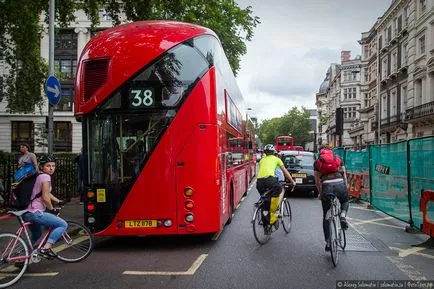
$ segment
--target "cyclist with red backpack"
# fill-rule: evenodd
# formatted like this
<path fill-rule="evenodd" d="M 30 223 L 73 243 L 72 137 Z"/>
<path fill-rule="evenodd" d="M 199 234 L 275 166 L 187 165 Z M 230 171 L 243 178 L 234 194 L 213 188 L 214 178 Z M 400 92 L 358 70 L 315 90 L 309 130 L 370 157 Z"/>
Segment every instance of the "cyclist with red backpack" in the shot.
<path fill-rule="evenodd" d="M 346 215 L 349 207 L 349 201 L 347 185 L 346 171 L 342 160 L 334 154 L 332 150 L 327 147 L 324 147 L 320 149 L 318 157 L 314 164 L 314 169 L 315 183 L 319 193 L 318 198 L 322 201 L 323 215 L 323 230 L 326 243 L 325 251 L 330 251 L 329 239 L 330 233 L 328 223 L 325 218 L 327 212 L 330 208 L 330 203 L 327 195 L 335 195 L 339 200 L 341 204 L 341 213 L 340 220 L 342 229 L 346 230 L 348 226 L 346 219 Z"/>

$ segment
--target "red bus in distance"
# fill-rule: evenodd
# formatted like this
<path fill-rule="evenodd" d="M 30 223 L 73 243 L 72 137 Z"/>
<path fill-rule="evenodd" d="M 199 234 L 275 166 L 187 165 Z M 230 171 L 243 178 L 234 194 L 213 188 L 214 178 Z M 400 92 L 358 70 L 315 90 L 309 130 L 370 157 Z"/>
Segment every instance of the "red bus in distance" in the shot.
<path fill-rule="evenodd" d="M 85 202 L 85 224 L 97 235 L 113 236 L 126 235 L 162 235 L 211 233 L 220 232 L 231 219 L 234 212 L 255 174 L 248 153 L 255 148 L 251 139 L 252 133 L 246 113 L 247 109 L 231 68 L 216 34 L 209 29 L 196 25 L 171 21 L 143 21 L 118 26 L 101 32 L 91 39 L 84 49 L 78 64 L 74 100 L 75 116 L 82 121 L 83 149 L 87 162 L 87 175 L 86 184 L 88 192 Z M 232 154 L 238 148 L 232 147 L 231 139 L 244 139 L 244 155 L 240 160 Z"/>
<path fill-rule="evenodd" d="M 279 152 L 283 150 L 294 150 L 294 138 L 291 136 L 277 136 L 275 142 L 275 148 L 277 152 Z"/>

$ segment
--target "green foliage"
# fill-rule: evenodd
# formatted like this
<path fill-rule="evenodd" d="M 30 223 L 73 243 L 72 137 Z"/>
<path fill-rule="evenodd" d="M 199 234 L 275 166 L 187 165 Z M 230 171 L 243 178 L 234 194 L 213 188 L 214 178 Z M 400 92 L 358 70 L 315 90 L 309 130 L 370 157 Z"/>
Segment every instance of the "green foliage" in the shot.
<path fill-rule="evenodd" d="M 310 114 L 308 110 L 303 107 L 300 111 L 296 106 L 291 109 L 283 116 L 278 118 L 274 118 L 270 120 L 265 120 L 259 125 L 258 135 L 265 145 L 269 143 L 275 144 L 275 138 L 280 135 L 291 135 L 294 137 L 294 141 L 296 145 L 305 145 L 305 143 L 311 141 L 311 136 L 309 133 L 310 129 L 310 124 L 309 120 Z"/>
<path fill-rule="evenodd" d="M 220 39 L 235 75 L 240 67 L 240 57 L 246 53 L 245 41 L 251 41 L 253 34 L 253 30 L 259 23 L 259 17 L 253 16 L 251 6 L 242 9 L 232 0 L 127 0 L 123 1 L 111 0 L 88 0 L 84 1 L 68 0 L 56 1 L 56 22 L 61 27 L 66 27 L 71 22 L 75 21 L 74 10 L 83 9 L 91 21 L 93 29 L 99 22 L 99 9 L 104 8 L 117 26 L 120 22 L 120 11 L 124 10 L 127 20 L 134 21 L 156 19 L 176 20 L 198 24 L 214 30 Z M 8 75 L 4 82 L 5 86 L 4 93 L 8 103 L 8 111 L 13 112 L 21 112 L 28 113 L 34 111 L 35 105 L 41 105 L 43 100 L 41 93 L 43 83 L 48 74 L 47 64 L 40 56 L 40 36 L 41 28 L 39 24 L 40 15 L 45 15 L 45 20 L 48 24 L 49 0 L 8 0 L 0 2 L 0 52 L 8 67 Z"/>

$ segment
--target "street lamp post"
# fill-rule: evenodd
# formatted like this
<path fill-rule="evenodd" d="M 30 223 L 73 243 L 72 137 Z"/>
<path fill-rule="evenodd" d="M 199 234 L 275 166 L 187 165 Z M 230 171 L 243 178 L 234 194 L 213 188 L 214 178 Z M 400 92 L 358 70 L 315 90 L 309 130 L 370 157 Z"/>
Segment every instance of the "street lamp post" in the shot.
<path fill-rule="evenodd" d="M 50 5 L 49 10 L 49 75 L 54 75 L 54 33 L 55 11 L 55 0 L 50 0 L 49 5 Z M 53 105 L 48 101 L 48 153 L 51 154 L 53 149 Z"/>

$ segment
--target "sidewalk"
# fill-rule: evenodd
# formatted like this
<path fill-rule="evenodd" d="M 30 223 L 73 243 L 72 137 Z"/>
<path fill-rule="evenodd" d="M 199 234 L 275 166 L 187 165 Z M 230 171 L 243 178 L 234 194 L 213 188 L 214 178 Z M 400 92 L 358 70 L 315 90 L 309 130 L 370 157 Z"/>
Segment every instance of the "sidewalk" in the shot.
<path fill-rule="evenodd" d="M 62 209 L 60 216 L 64 219 L 78 222 L 83 224 L 83 205 L 79 205 L 79 198 L 72 198 L 70 202 L 65 205 Z M 16 232 L 19 225 L 17 220 L 14 216 L 10 218 L 0 220 L 0 233 L 11 232 Z M 0 212 L 0 216 L 4 216 L 7 212 Z"/>

